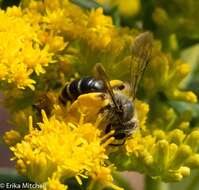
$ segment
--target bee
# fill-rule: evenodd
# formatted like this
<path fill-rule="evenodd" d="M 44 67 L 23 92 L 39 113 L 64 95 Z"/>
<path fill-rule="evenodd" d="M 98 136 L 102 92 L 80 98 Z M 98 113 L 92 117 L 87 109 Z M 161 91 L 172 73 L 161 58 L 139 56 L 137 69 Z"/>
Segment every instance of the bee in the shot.
<path fill-rule="evenodd" d="M 102 80 L 97 79 L 93 77 L 81 77 L 83 78 L 73 80 L 71 83 L 66 84 L 64 88 L 62 90 L 59 97 L 59 101 L 63 104 L 65 105 L 68 100 L 74 102 L 80 95 L 95 92 L 105 92 L 105 88 L 104 83 Z"/>
<path fill-rule="evenodd" d="M 104 97 L 109 99 L 109 104 L 103 107 L 100 111 L 103 115 L 106 121 L 105 134 L 109 133 L 112 129 L 115 131 L 113 135 L 116 140 L 122 140 L 122 143 L 110 144 L 117 146 L 124 144 L 125 140 L 133 134 L 134 129 L 138 127 L 138 122 L 136 116 L 136 112 L 134 103 L 136 96 L 139 84 L 151 56 L 152 48 L 153 38 L 152 34 L 148 32 L 144 32 L 137 36 L 134 41 L 132 46 L 131 53 L 131 61 L 129 65 L 130 75 L 130 80 L 128 84 L 129 88 L 129 97 L 123 91 L 126 85 L 123 83 L 114 87 L 111 83 L 102 65 L 98 62 L 95 66 L 96 77 L 85 77 L 77 79 L 66 85 L 62 90 L 59 98 L 61 102 L 65 104 L 67 100 L 75 101 L 80 95 L 90 93 L 96 92 L 100 92 L 106 96 Z"/>

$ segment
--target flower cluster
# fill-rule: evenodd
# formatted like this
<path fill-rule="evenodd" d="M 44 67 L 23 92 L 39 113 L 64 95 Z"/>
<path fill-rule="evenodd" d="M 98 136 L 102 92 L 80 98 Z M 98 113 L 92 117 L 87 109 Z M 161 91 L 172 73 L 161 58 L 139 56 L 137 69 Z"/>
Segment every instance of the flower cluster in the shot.
<path fill-rule="evenodd" d="M 144 92 L 140 94 L 148 99 L 150 111 L 147 122 L 148 123 L 142 122 L 142 118 L 139 118 L 139 111 L 138 114 L 139 122 L 144 123 L 140 126 L 140 130 L 135 133 L 134 137 L 126 142 L 123 152 L 112 153 L 111 159 L 120 170 L 135 170 L 149 175 L 155 179 L 160 179 L 167 182 L 175 181 L 179 181 L 184 177 L 190 175 L 190 169 L 194 168 L 198 168 L 199 155 L 198 152 L 198 129 L 191 130 L 190 127 L 191 112 L 187 113 L 186 111 L 179 113 L 171 106 L 174 101 L 196 103 L 197 99 L 196 95 L 190 91 L 185 91 L 179 88 L 184 78 L 190 72 L 190 65 L 180 60 L 175 61 L 168 55 L 162 53 L 158 44 L 157 43 L 154 47 L 151 60 L 150 65 L 144 76 L 142 88 Z M 142 111 L 141 113 L 147 113 L 148 109 L 145 108 L 146 112 Z"/>
<path fill-rule="evenodd" d="M 125 141 L 124 145 L 116 147 L 108 145 L 116 141 L 113 137 L 114 131 L 105 134 L 104 128 L 107 124 L 100 111 L 111 102 L 108 98 L 102 98 L 101 93 L 92 93 L 81 95 L 75 102 L 68 102 L 63 106 L 58 101 L 59 93 L 66 81 L 77 76 L 92 76 L 93 67 L 96 63 L 101 62 L 110 78 L 130 82 L 129 66 L 132 60 L 131 47 L 136 36 L 140 31 L 127 28 L 118 28 L 114 25 L 111 17 L 104 15 L 102 7 L 88 11 L 66 0 L 24 1 L 19 8 L 13 7 L 0 12 L 0 16 L 5 23 L 0 26 L 1 43 L 0 48 L 0 81 L 15 84 L 19 88 L 10 88 L 4 84 L 5 105 L 12 111 L 12 122 L 19 127 L 5 133 L 4 138 L 14 155 L 18 172 L 36 182 L 47 182 L 46 189 L 67 189 L 67 180 L 74 177 L 81 186 L 85 179 L 89 184 L 88 189 L 92 190 L 98 186 L 102 189 L 108 186 L 118 190 L 122 189 L 113 184 L 112 171 L 117 170 L 122 171 L 127 170 L 138 171 L 154 178 L 169 182 L 174 181 L 179 181 L 184 177 L 189 175 L 191 169 L 199 166 L 198 141 L 199 133 L 196 126 L 191 126 L 191 113 L 178 112 L 173 105 L 176 102 L 182 102 L 197 103 L 197 97 L 193 92 L 184 90 L 181 86 L 184 79 L 190 72 L 190 65 L 180 60 L 174 60 L 171 55 L 162 52 L 160 41 L 154 40 L 151 59 L 142 81 L 134 104 L 139 124 L 139 129 L 135 131 L 131 137 Z M 138 11 L 140 2 L 134 1 L 135 5 L 124 7 L 123 1 L 108 1 L 112 7 L 118 6 L 122 14 L 128 7 L 133 15 Z M 36 91 L 24 89 L 28 86 Z M 26 123 L 29 116 L 29 124 Z"/>
<path fill-rule="evenodd" d="M 47 45 L 41 43 L 38 37 L 39 27 L 31 24 L 30 20 L 25 18 L 21 9 L 16 7 L 12 8 L 8 8 L 6 12 L 1 10 L 0 13 L 0 18 L 2 22 L 0 30 L 0 37 L 1 41 L 0 50 L 0 65 L 1 69 L 0 74 L 0 79 L 9 83 L 15 84 L 19 88 L 23 89 L 27 86 L 33 90 L 35 81 L 29 76 L 34 72 L 38 75 L 45 72 L 43 67 L 47 66 L 52 60 L 52 55 L 49 51 L 49 49 Z"/>
<path fill-rule="evenodd" d="M 154 57 L 153 57 L 148 70 L 144 79 L 144 87 L 146 92 L 150 92 L 151 93 L 146 95 L 149 96 L 153 96 L 159 92 L 164 92 L 164 93 L 169 99 L 181 101 L 186 101 L 194 103 L 197 102 L 197 97 L 191 92 L 180 90 L 180 86 L 184 78 L 188 75 L 191 70 L 191 68 L 189 64 L 181 60 L 176 60 L 176 61 L 171 58 L 171 56 L 161 53 L 160 48 L 158 45 L 154 48 Z M 151 74 L 151 73 L 154 73 L 153 78 Z M 159 68 L 158 72 L 157 73 L 157 68 Z"/>
<path fill-rule="evenodd" d="M 113 137 L 109 137 L 110 134 L 100 138 L 100 130 L 96 127 L 98 126 L 91 123 L 85 123 L 83 114 L 78 124 L 66 123 L 58 120 L 53 115 L 49 120 L 43 110 L 42 114 L 43 122 L 39 124 L 39 129 L 33 128 L 31 116 L 29 119 L 29 134 L 25 136 L 22 141 L 11 148 L 15 156 L 14 159 L 17 159 L 16 166 L 19 173 L 36 182 L 44 182 L 49 181 L 48 186 L 55 185 L 54 183 L 63 183 L 68 178 L 75 177 L 80 184 L 82 184 L 81 178 L 91 177 L 93 181 L 100 181 L 102 176 L 103 177 L 102 181 L 105 186 L 110 186 L 117 187 L 112 184 L 111 170 L 107 167 L 105 162 L 108 158 L 106 154 L 106 146 L 113 141 Z M 107 174 L 104 177 L 101 173 Z M 62 186 L 60 185 L 60 190 Z"/>
<path fill-rule="evenodd" d="M 154 130 L 153 133 L 145 136 L 142 136 L 139 132 L 130 140 L 128 140 L 125 146 L 125 153 L 121 154 L 113 160 L 121 170 L 135 170 L 140 172 L 145 173 L 156 179 L 160 179 L 166 182 L 175 181 L 180 181 L 182 178 L 190 175 L 190 169 L 195 169 L 199 167 L 199 154 L 197 153 L 199 132 L 197 129 L 189 134 L 184 134 L 181 130 L 176 129 L 169 132 L 165 132 L 162 130 Z M 123 155 L 126 154 L 126 156 Z"/>

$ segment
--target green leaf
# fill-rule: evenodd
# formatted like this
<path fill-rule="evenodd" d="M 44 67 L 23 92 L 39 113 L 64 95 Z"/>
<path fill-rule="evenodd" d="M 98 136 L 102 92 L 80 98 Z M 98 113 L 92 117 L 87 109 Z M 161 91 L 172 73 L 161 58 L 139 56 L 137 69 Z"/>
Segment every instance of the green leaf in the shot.
<path fill-rule="evenodd" d="M 187 103 L 188 102 L 176 101 L 169 101 L 168 104 L 170 105 L 180 114 L 187 112 L 191 112 L 193 118 L 199 118 L 199 104 Z"/>
<path fill-rule="evenodd" d="M 100 7 L 103 8 L 105 14 L 108 15 L 112 16 L 113 17 L 113 21 L 115 16 L 116 15 L 114 15 L 116 11 L 114 11 L 118 8 L 116 7 L 111 8 L 107 6 L 105 6 L 99 3 L 94 0 L 68 0 L 71 2 L 83 8 L 88 9 L 96 9 Z M 118 18 L 117 22 L 116 23 L 117 26 L 118 21 L 119 20 L 120 23 L 120 21 L 117 16 L 117 20 Z"/>
<path fill-rule="evenodd" d="M 103 6 L 101 5 L 95 1 L 93 0 L 70 0 L 71 2 L 80 6 L 84 8 L 89 9 L 95 8 L 95 9 Z"/>
<path fill-rule="evenodd" d="M 191 46 L 191 47 L 186 49 L 182 51 L 180 56 L 181 58 L 182 59 L 191 65 L 192 69 L 192 70 L 188 77 L 183 81 L 182 86 L 182 87 L 186 88 L 190 88 L 190 89 L 194 90 L 194 88 L 198 88 L 197 90 L 199 95 L 199 82 L 198 78 L 199 70 L 199 44 L 195 44 L 197 45 Z"/>
<path fill-rule="evenodd" d="M 110 15 L 111 14 L 113 21 L 114 24 L 118 27 L 120 27 L 121 23 L 121 20 L 120 15 L 116 6 L 113 10 L 112 8 Z"/>

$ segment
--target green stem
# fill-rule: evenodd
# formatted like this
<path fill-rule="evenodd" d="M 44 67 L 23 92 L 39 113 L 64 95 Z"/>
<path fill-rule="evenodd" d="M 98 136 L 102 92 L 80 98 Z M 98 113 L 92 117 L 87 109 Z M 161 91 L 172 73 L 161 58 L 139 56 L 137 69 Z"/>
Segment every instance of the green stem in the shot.
<path fill-rule="evenodd" d="M 197 186 L 199 182 L 198 183 L 199 176 L 199 172 L 198 172 L 191 181 L 188 185 L 186 189 L 188 190 L 192 190 L 196 189 L 196 185 Z"/>
<path fill-rule="evenodd" d="M 145 185 L 144 190 L 168 190 L 169 188 L 168 184 L 164 183 L 159 180 L 152 179 L 151 177 L 147 176 L 145 176 Z"/>
<path fill-rule="evenodd" d="M 91 180 L 90 184 L 89 185 L 86 189 L 87 190 L 103 190 L 104 188 L 104 186 L 100 184 L 96 181 Z"/>

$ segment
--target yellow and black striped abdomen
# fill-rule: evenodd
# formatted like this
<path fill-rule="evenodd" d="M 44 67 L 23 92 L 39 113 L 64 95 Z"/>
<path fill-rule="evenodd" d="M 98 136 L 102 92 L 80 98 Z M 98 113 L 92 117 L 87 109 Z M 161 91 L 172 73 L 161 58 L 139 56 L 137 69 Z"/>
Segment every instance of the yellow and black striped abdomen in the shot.
<path fill-rule="evenodd" d="M 94 92 L 105 92 L 105 89 L 103 81 L 95 79 L 94 77 L 81 77 L 83 78 L 73 80 L 73 81 L 65 85 L 61 92 L 60 97 L 59 95 L 59 99 L 64 105 L 69 99 L 69 101 L 73 101 L 77 99 L 81 94 L 84 94 Z"/>

